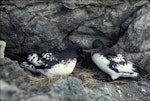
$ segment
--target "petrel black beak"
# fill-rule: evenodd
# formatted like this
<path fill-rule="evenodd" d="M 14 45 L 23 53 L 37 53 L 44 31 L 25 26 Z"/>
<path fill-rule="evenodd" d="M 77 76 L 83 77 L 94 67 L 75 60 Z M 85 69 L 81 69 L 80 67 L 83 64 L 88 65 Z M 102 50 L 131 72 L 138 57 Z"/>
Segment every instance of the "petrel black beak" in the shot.
<path fill-rule="evenodd" d="M 82 49 L 82 51 L 86 53 L 89 53 L 95 50 L 93 49 Z"/>
<path fill-rule="evenodd" d="M 88 49 L 82 49 L 83 52 L 88 53 L 95 52 L 101 49 L 97 48 L 90 48 Z"/>

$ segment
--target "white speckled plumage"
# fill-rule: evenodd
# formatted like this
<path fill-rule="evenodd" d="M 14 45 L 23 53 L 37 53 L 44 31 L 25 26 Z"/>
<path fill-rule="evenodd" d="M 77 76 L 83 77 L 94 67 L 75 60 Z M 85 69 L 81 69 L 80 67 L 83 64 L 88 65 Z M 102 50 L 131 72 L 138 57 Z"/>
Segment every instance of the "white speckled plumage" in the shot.
<path fill-rule="evenodd" d="M 61 52 L 56 52 L 44 53 L 40 55 L 40 54 L 33 53 L 33 54 L 28 55 L 27 61 L 22 62 L 20 65 L 22 67 L 28 70 L 33 72 L 40 73 L 43 75 L 50 77 L 52 76 L 63 75 L 68 75 L 72 73 L 76 65 L 78 55 L 77 57 L 77 55 L 76 50 L 71 49 L 73 50 L 68 50 Z"/>
<path fill-rule="evenodd" d="M 36 66 L 40 66 L 45 64 L 39 57 L 36 53 L 35 53 L 28 55 L 28 56 L 27 60 L 31 63 Z"/>
<path fill-rule="evenodd" d="M 93 50 L 91 52 L 91 56 L 92 60 L 98 67 L 100 69 L 104 72 L 108 74 L 109 76 L 110 74 L 111 79 L 114 80 L 119 78 L 120 77 L 130 77 L 135 78 L 139 76 L 139 73 L 138 73 L 136 68 L 134 67 L 135 65 L 131 62 L 127 61 L 121 54 L 118 54 L 113 51 L 105 46 L 104 45 L 100 40 L 95 40 L 93 43 Z"/>
<path fill-rule="evenodd" d="M 114 61 L 118 63 L 121 62 L 125 62 L 125 61 L 124 57 L 120 54 L 115 55 L 117 56 L 111 56 L 110 60 Z"/>
<path fill-rule="evenodd" d="M 43 59 L 52 61 L 55 60 L 57 61 L 58 60 L 55 55 L 52 54 L 54 53 L 43 53 L 42 56 Z"/>
<path fill-rule="evenodd" d="M 118 60 L 116 59 L 111 59 L 113 60 L 109 59 L 111 60 L 108 59 L 104 56 L 99 53 L 94 53 L 92 57 L 93 62 L 103 71 L 111 76 L 112 80 L 114 80 L 120 77 L 137 77 L 139 74 L 135 71 L 136 69 L 134 68 L 132 63 L 131 62 L 127 62 L 125 63 L 125 60 L 121 61 L 120 59 L 118 63 Z M 110 65 L 112 61 L 113 63 L 114 61 L 114 65 Z M 124 63 L 122 63 L 123 61 Z"/>
<path fill-rule="evenodd" d="M 52 66 L 51 69 L 43 69 L 45 70 L 41 69 L 37 69 L 37 71 L 38 71 L 44 75 L 49 77 L 59 75 L 67 75 L 71 74 L 74 69 L 75 65 L 76 65 L 76 61 L 77 61 L 75 57 L 74 59 L 70 59 L 65 62 L 63 60 L 59 63 Z"/>

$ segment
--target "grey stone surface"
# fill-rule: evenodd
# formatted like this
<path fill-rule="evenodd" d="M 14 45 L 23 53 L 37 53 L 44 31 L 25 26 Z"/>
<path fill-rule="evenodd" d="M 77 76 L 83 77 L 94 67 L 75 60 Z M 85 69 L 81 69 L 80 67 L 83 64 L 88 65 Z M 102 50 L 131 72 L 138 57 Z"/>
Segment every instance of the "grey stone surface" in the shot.
<path fill-rule="evenodd" d="M 32 83 L 28 78 L 27 74 L 20 68 L 16 62 L 6 58 L 0 60 L 0 78 L 0 84 L 1 100 L 4 101 L 104 101 L 102 100 L 108 101 L 112 100 L 117 101 L 129 101 L 133 100 L 138 101 L 149 101 L 150 89 L 150 83 L 145 81 L 129 81 L 128 83 L 121 85 L 115 85 L 108 83 L 96 83 L 94 84 L 89 82 L 89 84 L 88 85 L 84 85 L 84 81 L 75 77 L 71 76 L 58 80 L 48 85 L 44 83 L 44 82 L 40 84 Z M 28 79 L 30 81 L 28 81 L 24 79 Z M 12 74 L 9 73 L 12 72 Z M 3 67 L 5 66 L 6 68 Z M 20 71 L 17 70 L 19 69 Z M 22 75 L 19 74 L 24 74 Z"/>
<path fill-rule="evenodd" d="M 136 52 L 149 51 L 150 49 L 150 29 L 149 31 L 150 27 L 150 19 L 149 21 L 150 12 L 147 13 L 142 15 L 141 15 L 134 19 L 134 20 L 129 26 L 127 32 L 124 36 L 125 37 L 124 40 L 122 40 L 124 43 L 124 45 L 120 45 L 120 47 L 124 49 L 126 51 L 132 52 Z"/>
<path fill-rule="evenodd" d="M 119 36 L 120 26 L 123 21 L 124 21 L 138 9 L 142 6 L 148 2 L 148 0 L 130 1 L 114 0 L 116 1 L 106 0 L 108 1 L 87 0 L 89 1 L 83 0 L 79 1 L 75 0 L 50 1 L 44 0 L 36 1 L 28 0 L 20 0 L 22 1 L 14 0 L 15 1 L 9 0 L 7 1 L 3 0 L 0 6 L 1 10 L 1 16 L 0 20 L 2 27 L 0 30 L 0 39 L 5 40 L 7 44 L 7 48 L 10 52 L 19 54 L 35 52 L 46 52 L 56 48 L 56 47 L 60 47 L 61 43 L 67 40 L 67 44 L 71 41 L 78 44 L 82 47 L 90 47 L 90 45 L 93 40 L 98 38 L 103 40 L 106 45 L 111 46 L 118 37 Z"/>
<path fill-rule="evenodd" d="M 48 97 L 50 96 L 45 95 L 38 95 L 30 98 L 28 98 L 24 100 L 23 99 L 20 101 L 49 101 L 52 100 Z"/>
<path fill-rule="evenodd" d="M 28 78 L 26 72 L 25 73 L 23 69 L 19 67 L 19 65 L 17 61 L 13 61 L 8 58 L 3 58 L 5 59 L 0 59 L 0 71 L 1 71 L 0 75 L 0 79 L 5 79 L 6 82 L 11 83 L 11 81 L 12 79 L 14 83 L 15 82 L 17 86 L 23 85 L 22 84 L 22 82 L 26 82 L 24 81 L 28 82 Z"/>
<path fill-rule="evenodd" d="M 126 23 L 123 24 L 130 27 L 127 28 L 127 31 L 125 33 L 113 47 L 112 49 L 113 49 L 118 52 L 123 54 L 127 59 L 133 62 L 139 66 L 146 69 L 148 72 L 150 69 L 149 65 L 150 61 L 150 18 L 149 20 L 150 13 L 149 8 L 150 10 L 150 4 L 148 3 L 136 12 L 133 16 L 132 21 L 131 18 L 127 19 L 127 21 L 131 20 L 130 21 L 129 25 Z"/>
<path fill-rule="evenodd" d="M 135 3 L 132 4 L 127 2 L 125 3 L 114 6 L 113 6 L 110 8 L 101 6 L 99 7 L 91 7 L 91 6 L 87 8 L 88 15 L 90 16 L 90 20 L 85 21 L 76 29 L 74 31 L 69 37 L 70 40 L 81 45 L 83 47 L 89 47 L 91 46 L 91 42 L 96 39 L 101 39 L 107 46 L 111 46 L 118 38 L 120 35 L 120 31 L 123 29 L 120 29 L 120 26 L 122 23 L 124 21 L 138 9 L 138 6 L 135 5 L 142 5 L 143 1 Z"/>
<path fill-rule="evenodd" d="M 6 42 L 1 40 L 0 41 L 0 58 L 4 58 L 5 54 L 5 52 Z"/>
<path fill-rule="evenodd" d="M 21 54 L 34 52 L 38 52 L 40 53 L 49 51 L 53 49 L 62 49 L 66 47 L 67 43 L 72 42 L 78 44 L 82 47 L 90 47 L 93 40 L 97 39 L 101 39 L 106 45 L 110 47 L 117 52 L 121 53 L 128 59 L 149 72 L 150 70 L 150 32 L 150 18 L 149 20 L 150 12 L 150 5 L 148 0 L 79 0 L 38 0 L 2 0 L 0 7 L 0 13 L 1 11 L 0 22 L 1 26 L 0 31 L 0 39 L 4 40 L 7 44 L 6 49 L 6 53 L 10 52 L 14 54 Z M 27 73 L 19 66 L 18 62 L 5 57 L 6 58 L 0 59 L 0 81 L 1 89 L 0 87 L 1 96 L 0 100 L 5 101 L 150 101 L 150 84 L 148 80 L 142 81 L 130 81 L 126 84 L 122 85 L 116 85 L 108 83 L 96 83 L 94 84 L 89 82 L 89 85 L 84 85 L 84 81 L 72 76 L 69 76 L 63 79 L 57 81 L 52 84 L 44 84 L 44 81 L 39 84 L 33 83 L 33 82 Z M 112 43 L 114 46 L 112 47 Z"/>
<path fill-rule="evenodd" d="M 19 93 L 21 93 L 20 89 L 17 88 L 16 85 L 10 85 L 5 82 L 6 81 L 0 80 L 0 97 L 1 101 L 18 101 L 19 97 L 18 94 L 19 96 Z M 18 97 L 17 97 L 17 96 L 18 96 Z"/>
<path fill-rule="evenodd" d="M 101 6 L 108 6 L 111 5 L 109 6 L 120 4 L 124 2 L 120 0 L 113 0 L 115 1 L 107 0 L 108 1 L 103 0 L 99 1 L 95 0 L 79 0 L 81 1 L 73 0 L 62 0 L 64 6 L 68 8 L 73 9 L 81 7 L 92 4 L 92 5 Z"/>

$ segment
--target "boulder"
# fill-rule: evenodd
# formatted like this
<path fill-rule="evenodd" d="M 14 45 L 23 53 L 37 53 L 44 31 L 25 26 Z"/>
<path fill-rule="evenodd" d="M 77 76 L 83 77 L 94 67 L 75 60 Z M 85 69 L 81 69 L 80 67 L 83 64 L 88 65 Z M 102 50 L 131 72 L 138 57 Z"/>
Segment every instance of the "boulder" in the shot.
<path fill-rule="evenodd" d="M 1 71 L 0 75 L 0 79 L 6 80 L 4 81 L 7 82 L 11 84 L 15 83 L 17 87 L 18 86 L 21 86 L 23 82 L 28 82 L 29 79 L 26 72 L 21 68 L 20 67 L 17 61 L 13 61 L 8 58 L 2 58 L 4 59 L 0 59 L 0 71 Z"/>
<path fill-rule="evenodd" d="M 0 7 L 1 11 L 0 22 L 1 26 L 0 31 L 0 40 L 4 40 L 7 44 L 5 53 L 12 53 L 12 56 L 17 58 L 16 54 L 22 55 L 34 52 L 40 53 L 47 52 L 58 49 L 64 49 L 68 43 L 73 43 L 77 44 L 82 47 L 87 48 L 92 46 L 93 40 L 97 39 L 101 39 L 104 43 L 106 45 L 110 47 L 115 51 L 121 53 L 129 60 L 133 62 L 140 67 L 150 72 L 150 39 L 149 41 L 150 33 L 150 18 L 149 20 L 150 13 L 149 11 L 150 7 L 149 0 L 78 0 L 34 0 L 2 0 Z M 40 100 L 48 101 L 52 100 L 57 101 L 68 101 L 72 100 L 81 101 L 99 101 L 103 100 L 108 101 L 112 100 L 117 101 L 129 101 L 134 100 L 143 101 L 150 101 L 150 88 L 149 77 L 142 79 L 138 81 L 132 81 L 127 78 L 125 83 L 123 80 L 117 80 L 111 83 L 101 82 L 102 81 L 96 82 L 85 80 L 84 76 L 76 74 L 76 75 L 69 76 L 55 80 L 53 82 L 52 78 L 42 78 L 34 75 L 25 71 L 24 69 L 20 68 L 18 61 L 22 60 L 15 61 L 10 59 L 6 57 L 0 59 L 0 90 L 1 94 L 0 96 L 0 100 L 5 101 L 42 101 Z M 90 78 L 92 74 L 87 73 L 86 76 Z M 90 68 L 77 68 L 82 70 Z"/>
<path fill-rule="evenodd" d="M 125 32 L 125 33 L 113 47 L 112 49 L 113 49 L 118 52 L 123 54 L 129 60 L 133 62 L 137 65 L 142 68 L 145 68 L 149 73 L 150 67 L 149 68 L 150 58 L 150 38 L 150 20 L 149 18 L 150 14 L 149 10 L 150 8 L 150 4 L 147 4 L 140 9 L 134 14 L 132 19 L 130 23 L 129 24 L 128 22 L 129 26 Z M 123 24 L 126 26 L 128 26 L 126 22 Z M 127 22 L 129 21 L 128 19 Z"/>
<path fill-rule="evenodd" d="M 17 88 L 16 85 L 10 85 L 3 80 L 0 80 L 0 93 L 1 91 L 0 97 L 2 101 L 18 101 L 20 96 L 19 95 L 18 97 L 19 93 L 21 93 L 20 89 Z"/>
<path fill-rule="evenodd" d="M 1 40 L 0 41 L 0 58 L 4 58 L 5 54 L 5 52 L 6 42 Z"/>
<path fill-rule="evenodd" d="M 54 81 L 48 82 L 53 79 L 51 78 L 46 78 L 34 77 L 33 75 L 29 75 L 29 73 L 26 73 L 23 69 L 19 67 L 18 63 L 7 58 L 2 58 L 4 59 L 0 59 L 0 84 L 1 100 L 4 101 L 40 101 L 42 100 L 47 101 L 51 100 L 58 101 L 65 101 L 76 100 L 81 101 L 79 100 L 85 101 L 90 100 L 88 101 L 103 100 L 108 101 L 113 100 L 118 101 L 123 100 L 121 101 L 132 100 L 136 100 L 143 101 L 144 99 L 147 100 L 149 99 L 150 90 L 150 86 L 149 81 L 135 81 L 127 80 L 129 81 L 125 83 L 121 83 L 124 85 L 120 85 L 119 82 L 124 82 L 122 81 L 117 81 L 113 83 L 108 83 L 96 82 L 94 83 L 90 81 L 89 82 L 85 84 L 84 82 L 85 81 L 73 76 L 63 77 L 65 78 L 60 78 Z"/>
<path fill-rule="evenodd" d="M 86 0 L 77 1 L 79 0 L 70 0 L 54 1 L 42 0 L 38 1 L 28 0 L 20 0 L 22 1 L 14 0 L 15 1 L 9 0 L 2 0 L 2 5 L 0 5 L 1 11 L 1 15 L 2 15 L 0 20 L 2 28 L 0 30 L 0 38 L 7 42 L 7 47 L 6 52 L 16 54 L 26 54 L 34 52 L 42 53 L 43 52 L 47 52 L 58 47 L 64 48 L 65 44 L 65 40 L 68 43 L 72 42 L 77 44 L 82 47 L 90 47 L 92 41 L 98 38 L 103 40 L 106 45 L 111 46 L 118 39 L 120 30 L 120 26 L 122 22 L 123 22 L 138 9 L 142 6 L 148 2 L 148 0 L 142 1 L 144 0 L 134 1 L 131 2 L 129 1 L 116 0 L 112 2 L 111 0 L 104 1 L 90 0 L 86 1 Z"/>

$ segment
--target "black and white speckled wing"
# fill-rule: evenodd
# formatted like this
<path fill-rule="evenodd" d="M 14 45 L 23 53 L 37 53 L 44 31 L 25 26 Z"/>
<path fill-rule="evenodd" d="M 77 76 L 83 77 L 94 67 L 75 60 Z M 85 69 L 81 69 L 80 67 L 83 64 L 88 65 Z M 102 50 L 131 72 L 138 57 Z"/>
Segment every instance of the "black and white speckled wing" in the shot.
<path fill-rule="evenodd" d="M 40 58 L 44 64 L 44 65 L 34 67 L 37 69 L 43 69 L 50 68 L 54 65 L 60 62 L 57 56 L 55 55 L 57 54 L 51 53 L 44 53 L 40 55 Z"/>
<path fill-rule="evenodd" d="M 114 62 L 119 63 L 126 63 L 128 61 L 124 58 L 125 57 L 120 54 L 116 54 L 115 56 L 107 56 L 107 59 Z"/>
<path fill-rule="evenodd" d="M 35 66 L 40 66 L 45 65 L 43 61 L 41 59 L 38 54 L 34 53 L 33 54 L 29 54 L 27 60 L 27 62 L 34 65 Z"/>
<path fill-rule="evenodd" d="M 27 60 L 27 62 L 26 60 L 23 64 L 22 62 L 22 67 L 26 68 L 26 66 L 29 71 L 31 67 L 31 71 L 33 66 L 35 69 L 40 69 L 51 68 L 51 66 L 52 66 L 57 63 L 58 63 L 58 59 L 55 57 L 56 56 L 51 53 L 45 53 L 41 54 L 33 53 L 34 54 L 29 54 Z"/>
<path fill-rule="evenodd" d="M 59 59 L 55 57 L 57 56 L 53 53 L 51 52 L 49 53 L 45 53 L 41 54 L 41 56 L 42 60 L 47 61 L 57 61 Z"/>
<path fill-rule="evenodd" d="M 49 68 L 50 69 L 53 65 L 58 64 L 63 61 L 66 62 L 70 59 L 74 58 L 72 51 L 66 51 L 68 52 L 64 51 L 62 52 L 52 52 L 40 54 L 35 54 L 37 53 L 31 54 L 29 55 L 27 61 L 28 59 L 27 63 L 28 62 L 33 65 L 34 65 L 36 69 L 44 69 Z"/>
<path fill-rule="evenodd" d="M 119 73 L 132 73 L 136 71 L 136 68 L 134 68 L 133 63 L 126 60 L 121 54 L 117 54 L 116 56 L 110 56 L 106 58 L 110 61 L 109 67 L 115 71 Z"/>
<path fill-rule="evenodd" d="M 29 63 L 25 61 L 21 63 L 20 66 L 21 67 L 30 71 L 33 72 L 39 73 L 36 69 L 34 65 Z"/>
<path fill-rule="evenodd" d="M 130 62 L 122 62 L 118 63 L 111 61 L 110 65 L 108 66 L 116 72 L 121 73 L 131 73 L 136 71 L 136 68 L 134 68 L 132 63 Z"/>

